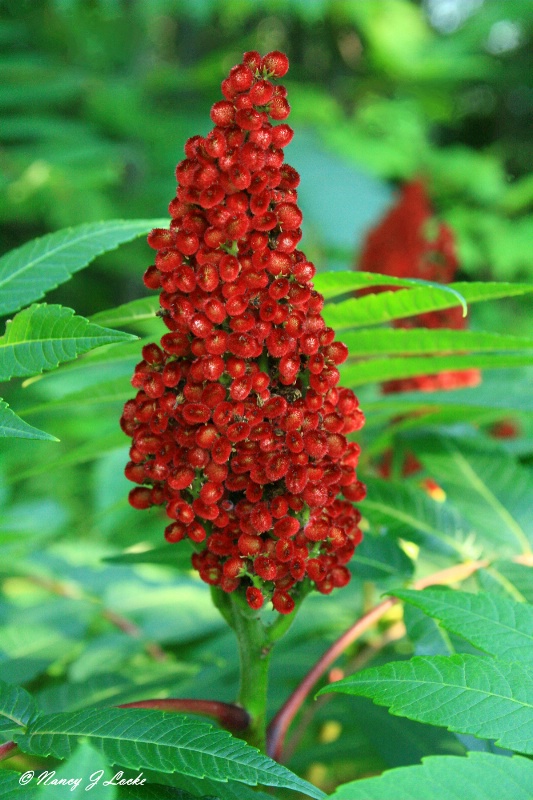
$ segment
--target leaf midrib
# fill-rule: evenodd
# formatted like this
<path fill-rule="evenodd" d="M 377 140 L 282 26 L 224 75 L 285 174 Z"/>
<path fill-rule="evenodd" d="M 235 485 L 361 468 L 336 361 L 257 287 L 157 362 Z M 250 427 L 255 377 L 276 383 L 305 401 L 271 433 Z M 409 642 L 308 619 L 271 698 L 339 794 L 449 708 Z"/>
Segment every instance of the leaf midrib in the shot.
<path fill-rule="evenodd" d="M 119 738 L 111 732 L 99 734 L 93 731 L 64 731 L 41 729 L 26 732 L 29 737 L 51 736 L 56 737 L 60 736 L 73 737 L 86 737 L 90 739 L 97 739 L 118 743 L 138 744 L 140 743 L 157 747 L 166 747 L 176 750 L 187 750 L 192 753 L 209 756 L 216 759 L 227 761 L 227 757 L 194 747 L 190 743 L 174 744 L 145 738 L 150 730 L 143 730 L 142 736 L 133 738 L 127 738 L 127 732 L 139 724 L 139 720 L 132 720 L 131 724 L 122 731 Z M 276 775 L 264 767 L 258 767 L 247 764 L 238 758 L 231 761 L 245 767 L 270 774 Z M 215 728 L 195 735 L 200 739 L 216 734 Z M 236 746 L 229 736 L 225 746 L 232 747 Z M 152 729 L 161 725 L 161 720 L 153 724 Z M 261 757 L 260 753 L 252 748 L 255 757 Z M 283 770 L 286 769 L 281 765 L 277 765 Z M 114 721 L 106 723 L 108 727 Z"/>
<path fill-rule="evenodd" d="M 82 336 L 78 337 L 72 336 L 64 337 L 58 336 L 54 338 L 37 338 L 11 342 L 7 341 L 3 342 L 4 337 L 0 337 L 0 350 L 2 349 L 20 347 L 36 344 L 56 343 L 58 342 L 73 343 L 86 341 L 89 342 L 101 338 L 107 338 L 114 335 L 123 336 L 130 336 L 119 331 L 115 332 L 111 330 L 109 333 L 92 336 Z"/>
<path fill-rule="evenodd" d="M 384 684 L 406 684 L 425 687 L 426 686 L 430 687 L 434 686 L 438 689 L 441 688 L 460 689 L 469 692 L 480 694 L 484 697 L 492 697 L 499 699 L 506 700 L 516 704 L 521 708 L 529 708 L 533 709 L 533 703 L 521 701 L 511 696 L 503 695 L 469 686 L 465 686 L 457 684 L 452 684 L 445 682 L 437 682 L 430 680 L 396 678 L 394 679 L 384 678 L 380 676 L 379 679 L 358 681 L 355 685 L 359 686 L 367 684 L 375 685 L 378 681 L 381 687 Z M 420 697 L 406 705 L 404 704 L 400 707 L 405 708 L 415 703 L 420 702 Z M 389 706 L 395 708 L 394 701 Z"/>
<path fill-rule="evenodd" d="M 16 717 L 11 714 L 7 713 L 4 711 L 0 711 L 0 718 L 3 718 L 8 719 L 13 722 L 18 726 L 24 728 L 28 723 L 21 719 L 17 719 Z"/>

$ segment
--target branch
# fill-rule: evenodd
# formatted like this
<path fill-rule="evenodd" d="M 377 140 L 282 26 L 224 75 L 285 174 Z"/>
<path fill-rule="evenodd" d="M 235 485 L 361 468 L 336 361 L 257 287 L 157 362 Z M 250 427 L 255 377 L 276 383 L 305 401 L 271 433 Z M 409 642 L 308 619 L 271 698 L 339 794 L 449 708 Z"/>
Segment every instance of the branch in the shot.
<path fill-rule="evenodd" d="M 172 712 L 181 712 L 197 714 L 211 717 L 217 720 L 221 726 L 232 732 L 241 732 L 247 729 L 250 723 L 250 717 L 246 710 L 240 706 L 217 701 L 182 698 L 170 698 L 168 699 L 152 699 L 122 704 L 117 707 L 122 708 L 146 708 Z"/>
<path fill-rule="evenodd" d="M 376 656 L 379 651 L 393 642 L 404 637 L 406 632 L 404 621 L 396 621 L 381 634 L 362 648 L 348 664 L 346 668 L 342 669 L 335 667 L 330 670 L 328 677 L 329 682 L 337 681 L 361 669 Z M 317 711 L 336 696 L 332 693 L 320 696 L 313 705 L 309 706 L 302 714 L 295 731 L 283 749 L 283 757 L 286 762 L 290 761 L 308 727 L 311 723 Z"/>
<path fill-rule="evenodd" d="M 360 618 L 334 642 L 307 674 L 270 723 L 267 734 L 267 754 L 279 762 L 282 757 L 285 735 L 293 719 L 316 683 L 343 651 L 361 635 L 375 624 L 398 602 L 397 598 L 390 597 L 380 603 Z M 455 583 L 463 580 L 491 563 L 487 560 L 480 560 L 456 565 L 420 579 L 413 584 L 413 589 L 422 589 L 430 585 Z"/>

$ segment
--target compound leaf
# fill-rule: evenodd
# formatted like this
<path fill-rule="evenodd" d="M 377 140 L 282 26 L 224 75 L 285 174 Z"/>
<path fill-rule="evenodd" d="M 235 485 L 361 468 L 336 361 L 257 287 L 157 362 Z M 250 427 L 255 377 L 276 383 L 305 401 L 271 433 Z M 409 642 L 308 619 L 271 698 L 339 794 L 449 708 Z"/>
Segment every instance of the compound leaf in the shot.
<path fill-rule="evenodd" d="M 461 636 L 480 649 L 504 661 L 518 661 L 533 666 L 533 606 L 498 595 L 486 593 L 475 594 L 467 592 L 434 588 L 421 591 L 399 590 L 394 592 L 395 596 L 421 609 L 430 616 L 436 619 L 448 630 Z"/>
<path fill-rule="evenodd" d="M 0 380 L 7 380 L 13 377 L 24 377 L 57 367 L 59 363 L 73 359 L 78 355 L 101 345 L 135 339 L 134 335 L 101 327 L 80 316 L 76 316 L 73 310 L 59 305 L 37 304 L 23 310 L 6 324 L 6 333 L 0 339 Z"/>
<path fill-rule="evenodd" d="M 290 771 L 224 731 L 218 730 L 205 722 L 179 715 L 152 710 L 108 708 L 42 716 L 36 719 L 23 735 L 17 736 L 17 742 L 22 750 L 35 755 L 68 758 L 81 736 L 113 763 L 136 769 L 151 769 L 167 773 L 177 772 L 196 777 L 206 777 L 223 782 L 234 780 L 251 785 L 260 784 L 294 789 L 319 800 L 324 797 L 322 792 Z"/>
<path fill-rule="evenodd" d="M 121 244 L 147 233 L 154 227 L 168 224 L 169 221 L 155 220 L 112 220 L 103 222 L 86 224 L 58 231 L 33 240 L 7 253 L 0 258 L 0 315 L 11 313 L 32 302 L 43 297 L 46 292 L 69 280 L 72 275 L 86 266 L 97 256 L 116 248 Z"/>
<path fill-rule="evenodd" d="M 331 796 L 331 800 L 398 800 L 442 800 L 446 798 L 460 798 L 464 800 L 529 800 L 533 783 L 533 763 L 528 759 L 518 756 L 508 758 L 488 753 L 470 752 L 467 758 L 455 756 L 432 756 L 424 758 L 420 764 L 392 769 L 379 776 L 355 781 L 339 786 Z"/>
<path fill-rule="evenodd" d="M 394 662 L 366 670 L 323 688 L 318 694 L 333 691 L 369 697 L 377 704 L 389 707 L 390 713 L 424 723 L 446 727 L 453 732 L 475 735 L 480 738 L 495 739 L 499 746 L 533 755 L 533 669 L 517 663 L 510 664 L 468 654 L 456 654 L 451 656 L 417 656 L 406 662 Z"/>

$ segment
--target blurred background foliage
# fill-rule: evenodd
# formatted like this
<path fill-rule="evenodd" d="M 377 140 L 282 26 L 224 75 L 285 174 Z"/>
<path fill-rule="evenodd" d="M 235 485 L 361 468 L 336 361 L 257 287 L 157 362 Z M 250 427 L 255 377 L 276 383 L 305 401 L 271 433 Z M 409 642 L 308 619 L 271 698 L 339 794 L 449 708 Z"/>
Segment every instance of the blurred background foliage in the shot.
<path fill-rule="evenodd" d="M 209 106 L 219 98 L 219 82 L 246 50 L 285 50 L 292 61 L 287 84 L 296 134 L 286 157 L 301 173 L 300 199 L 304 213 L 303 248 L 319 269 L 351 269 L 365 234 L 391 204 L 395 185 L 419 175 L 426 180 L 437 214 L 451 224 L 458 242 L 462 279 L 533 281 L 533 146 L 533 17 L 531 0 L 149 0 L 0 0 L 0 237 L 2 253 L 38 235 L 67 226 L 104 219 L 164 217 L 175 188 L 173 173 L 187 137 L 210 130 Z M 48 711 L 171 695 L 234 698 L 237 675 L 232 637 L 212 606 L 205 585 L 165 565 L 169 557 L 153 555 L 151 563 L 121 565 L 103 560 L 134 544 L 140 550 L 164 545 L 159 513 L 140 515 L 127 505 L 126 446 L 118 425 L 121 405 L 132 394 L 128 382 L 141 346 L 122 344 L 106 362 L 100 350 L 37 380 L 11 386 L 8 398 L 32 424 L 45 427 L 61 439 L 59 444 L 14 440 L 0 454 L 0 574 L 0 679 L 27 683 Z M 479 556 L 484 542 L 452 520 L 453 546 L 419 537 L 406 549 L 376 526 L 353 564 L 359 580 L 332 598 L 311 597 L 307 602 L 318 613 L 302 615 L 279 647 L 272 684 L 272 708 L 278 707 L 315 657 L 387 588 L 412 576 L 419 545 L 428 545 L 415 567 L 424 571 L 445 566 L 453 555 Z M 329 770 L 344 778 L 347 745 L 361 775 L 417 761 L 429 753 L 462 753 L 473 744 L 446 732 L 393 717 L 365 700 L 354 701 L 359 713 L 336 697 L 299 731 L 307 745 L 295 755 L 294 768 L 327 786 Z M 89 315 L 147 294 L 141 279 L 150 257 L 145 241 L 135 241 L 106 256 L 47 297 Z M 436 413 L 434 423 L 454 424 L 458 434 L 522 410 L 521 424 L 529 430 L 528 372 L 515 370 L 511 395 L 509 372 L 491 373 L 480 391 L 498 403 L 465 404 L 453 394 Z M 473 308 L 471 325 L 489 331 L 531 333 L 531 316 L 524 301 L 513 299 Z M 375 444 L 366 451 L 377 457 L 391 442 L 383 426 L 398 414 L 399 402 L 380 399 L 377 386 L 360 391 L 369 420 L 362 437 Z M 487 572 L 480 580 L 512 584 L 527 596 L 526 568 L 502 561 L 498 581 Z M 520 437 L 501 446 L 529 464 L 532 442 Z M 380 648 L 379 662 L 414 652 L 406 641 Z M 398 495 L 415 522 L 428 498 Z M 138 335 L 161 335 L 158 321 L 137 325 Z M 348 652 L 347 664 L 372 657 L 372 640 L 362 654 Z M 430 512 L 443 519 L 448 512 L 444 506 Z M 176 554 L 176 565 L 186 566 L 187 557 Z"/>
<path fill-rule="evenodd" d="M 530 0 L 427 0 L 423 4 L 404 0 L 230 0 L 196 0 L 190 3 L 173 0 L 39 0 L 2 0 L 0 34 L 1 181 L 0 220 L 4 250 L 43 232 L 86 221 L 117 217 L 164 216 L 173 190 L 172 173 L 186 137 L 209 130 L 206 108 L 219 97 L 219 81 L 245 49 L 283 49 L 291 58 L 288 84 L 297 134 L 288 157 L 301 172 L 306 244 L 320 255 L 319 264 L 350 264 L 363 233 L 388 203 L 391 183 L 424 175 L 438 211 L 456 231 L 464 273 L 480 278 L 521 279 L 531 270 L 530 243 L 533 236 L 533 151 L 529 137 L 533 118 L 533 17 Z M 127 300 L 139 285 L 139 272 L 122 253 L 112 260 L 116 269 L 101 287 L 102 272 L 83 277 L 92 287 L 82 302 L 102 306 L 111 281 Z M 140 246 L 130 251 L 143 260 Z"/>

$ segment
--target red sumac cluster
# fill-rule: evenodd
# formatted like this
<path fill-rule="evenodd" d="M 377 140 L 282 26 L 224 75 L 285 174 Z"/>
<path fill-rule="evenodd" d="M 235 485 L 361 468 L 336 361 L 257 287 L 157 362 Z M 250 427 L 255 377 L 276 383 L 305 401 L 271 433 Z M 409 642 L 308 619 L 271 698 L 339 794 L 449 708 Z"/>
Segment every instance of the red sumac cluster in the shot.
<path fill-rule="evenodd" d="M 363 245 L 358 268 L 364 271 L 384 274 L 400 278 L 412 278 L 446 284 L 453 281 L 459 265 L 457 257 L 453 231 L 448 225 L 435 219 L 425 185 L 421 179 L 415 179 L 402 186 L 396 202 L 380 222 L 369 233 Z M 429 392 L 475 386 L 482 380 L 478 369 L 462 370 L 448 370 L 433 374 L 422 375 L 386 381 L 382 386 L 383 392 L 387 394 L 412 391 L 424 391 Z M 392 321 L 393 327 L 406 329 L 421 328 L 463 330 L 468 326 L 460 305 Z M 375 292 L 384 291 L 385 288 L 370 290 Z M 369 292 L 364 289 L 361 294 Z"/>
<path fill-rule="evenodd" d="M 126 403 L 121 421 L 124 432 L 133 439 L 126 476 L 139 485 L 130 492 L 130 504 L 140 509 L 163 504 L 171 521 L 164 533 L 169 543 L 188 538 L 197 545 L 192 560 L 202 579 L 226 592 L 243 591 L 250 606 L 257 610 L 268 597 L 278 612 L 291 613 L 300 582 L 309 581 L 323 594 L 345 585 L 351 576 L 346 566 L 361 538 L 360 515 L 351 503 L 364 498 L 364 487 L 355 476 L 359 447 L 346 437 L 365 422 L 353 391 L 340 387 L 338 366 L 348 357 L 347 349 L 322 319 L 323 297 L 313 289 L 314 266 L 299 249 L 302 215 L 297 203 L 298 172 L 284 162 L 283 150 L 294 134 L 286 123 L 273 126 L 269 119 L 284 120 L 289 112 L 285 87 L 272 83 L 289 69 L 285 54 L 248 52 L 222 83 L 223 99 L 210 110 L 215 127 L 206 137 L 194 136 L 185 145 L 186 158 L 177 165 L 178 189 L 169 207 L 172 218 L 169 228 L 152 230 L 147 241 L 156 251 L 155 263 L 144 273 L 147 287 L 160 290 L 161 316 L 168 330 L 158 343 L 145 346 L 132 380 L 137 396 Z"/>

